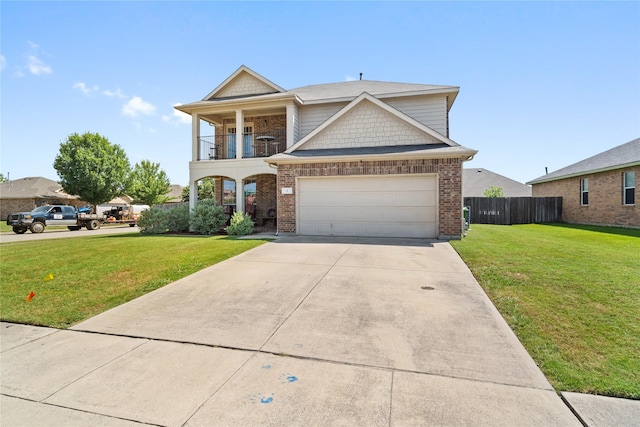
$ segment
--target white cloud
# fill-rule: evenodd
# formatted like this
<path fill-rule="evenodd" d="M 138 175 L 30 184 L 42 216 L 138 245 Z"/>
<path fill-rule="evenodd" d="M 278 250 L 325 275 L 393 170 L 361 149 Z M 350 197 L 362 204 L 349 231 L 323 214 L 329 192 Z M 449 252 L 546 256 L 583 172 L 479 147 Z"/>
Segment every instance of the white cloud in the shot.
<path fill-rule="evenodd" d="M 6 63 L 6 58 L 2 55 L 0 53 L 0 71 L 3 70 L 4 70 Z"/>
<path fill-rule="evenodd" d="M 172 115 L 163 115 L 161 119 L 167 123 L 174 124 L 191 124 L 192 120 L 191 116 L 178 110 L 174 109 Z M 181 105 L 180 103 L 172 105 L 173 107 Z"/>
<path fill-rule="evenodd" d="M 27 55 L 28 63 L 27 67 L 30 73 L 34 75 L 51 74 L 53 70 L 49 66 L 44 64 L 41 60 L 34 55 Z"/>
<path fill-rule="evenodd" d="M 94 85 L 93 87 L 88 87 L 85 83 L 81 82 L 77 82 L 71 87 L 74 89 L 78 89 L 84 93 L 84 95 L 90 95 L 91 92 L 99 90 L 98 86 Z"/>
<path fill-rule="evenodd" d="M 121 89 L 119 88 L 115 90 L 117 91 L 104 90 L 102 93 L 104 93 L 102 94 L 108 97 L 114 97 L 122 99 L 127 99 L 128 97 L 122 93 Z"/>
<path fill-rule="evenodd" d="M 123 105 L 122 113 L 126 115 L 134 118 L 141 114 L 146 115 L 153 115 L 157 107 L 143 100 L 141 97 L 136 96 Z"/>
<path fill-rule="evenodd" d="M 345 76 L 345 81 L 354 81 L 358 80 L 358 78 L 348 75 Z"/>

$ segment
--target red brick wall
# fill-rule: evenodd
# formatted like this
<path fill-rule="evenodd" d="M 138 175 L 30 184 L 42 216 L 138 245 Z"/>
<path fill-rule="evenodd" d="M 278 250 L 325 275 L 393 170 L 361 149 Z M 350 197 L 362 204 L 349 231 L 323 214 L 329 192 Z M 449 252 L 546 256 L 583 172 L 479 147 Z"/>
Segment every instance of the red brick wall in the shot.
<path fill-rule="evenodd" d="M 296 227 L 295 207 L 296 209 L 295 192 L 296 177 L 303 176 L 333 176 L 378 175 L 438 173 L 439 209 L 439 235 L 443 238 L 460 238 L 462 231 L 462 186 L 461 182 L 462 164 L 461 159 L 454 158 L 450 159 L 427 159 L 376 161 L 366 161 L 323 163 L 284 164 L 278 165 L 277 188 L 288 187 L 293 188 L 293 195 L 284 195 L 278 192 L 278 229 L 283 232 L 296 232 Z"/>
<path fill-rule="evenodd" d="M 544 183 L 532 185 L 532 197 L 563 197 L 563 208 L 562 217 L 564 222 L 590 224 L 640 227 L 640 210 L 638 206 L 640 194 L 640 166 L 591 174 Z M 636 205 L 623 205 L 622 193 L 623 187 L 623 172 L 635 171 L 636 181 Z M 583 177 L 589 179 L 589 206 L 580 206 L 580 181 Z"/>

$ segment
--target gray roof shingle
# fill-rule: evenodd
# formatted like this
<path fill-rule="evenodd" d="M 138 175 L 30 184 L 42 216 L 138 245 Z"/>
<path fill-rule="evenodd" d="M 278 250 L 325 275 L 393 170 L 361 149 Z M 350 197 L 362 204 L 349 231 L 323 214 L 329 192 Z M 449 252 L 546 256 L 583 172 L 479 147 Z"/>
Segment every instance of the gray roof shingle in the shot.
<path fill-rule="evenodd" d="M 631 141 L 598 154 L 530 181 L 526 184 L 534 184 L 551 181 L 598 172 L 627 167 L 636 165 L 640 165 L 640 137 Z"/>
<path fill-rule="evenodd" d="M 19 179 L 7 181 L 0 184 L 0 198 L 5 199 L 57 198 L 60 199 L 77 199 L 77 197 L 66 194 L 62 189 L 61 185 L 55 181 L 41 177 L 28 177 Z"/>
<path fill-rule="evenodd" d="M 463 171 L 463 197 L 485 197 L 484 192 L 492 186 L 502 188 L 505 197 L 531 197 L 532 193 L 531 187 L 506 177 L 482 168 L 465 168 Z"/>

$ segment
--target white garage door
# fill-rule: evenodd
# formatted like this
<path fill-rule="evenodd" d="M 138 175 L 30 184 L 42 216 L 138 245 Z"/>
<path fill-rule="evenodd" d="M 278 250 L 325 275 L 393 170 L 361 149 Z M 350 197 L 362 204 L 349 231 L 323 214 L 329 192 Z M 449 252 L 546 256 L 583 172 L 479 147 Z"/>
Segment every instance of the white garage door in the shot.
<path fill-rule="evenodd" d="M 298 234 L 309 235 L 436 238 L 437 234 L 437 188 L 435 175 L 412 175 L 408 176 L 371 176 L 316 178 L 299 178 L 297 184 L 298 222 Z"/>

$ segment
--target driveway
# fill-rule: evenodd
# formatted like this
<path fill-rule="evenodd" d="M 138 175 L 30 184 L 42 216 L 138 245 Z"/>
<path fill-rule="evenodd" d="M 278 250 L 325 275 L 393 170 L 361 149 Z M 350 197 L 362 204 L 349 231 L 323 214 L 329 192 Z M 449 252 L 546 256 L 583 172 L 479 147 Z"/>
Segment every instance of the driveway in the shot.
<path fill-rule="evenodd" d="M 285 238 L 251 250 L 79 324 L 67 331 L 25 327 L 27 332 L 2 327 L 2 416 L 16 424 L 26 420 L 63 421 L 65 425 L 131 425 L 135 422 L 169 426 L 296 425 L 391 426 L 432 425 L 576 425 L 581 425 L 555 392 L 488 299 L 462 261 L 447 242 L 418 240 L 345 238 Z"/>

